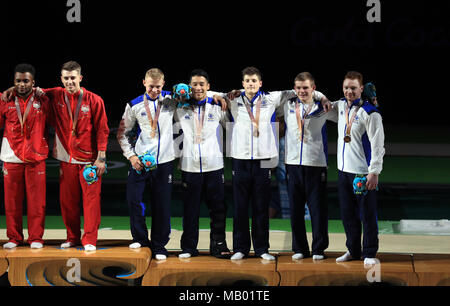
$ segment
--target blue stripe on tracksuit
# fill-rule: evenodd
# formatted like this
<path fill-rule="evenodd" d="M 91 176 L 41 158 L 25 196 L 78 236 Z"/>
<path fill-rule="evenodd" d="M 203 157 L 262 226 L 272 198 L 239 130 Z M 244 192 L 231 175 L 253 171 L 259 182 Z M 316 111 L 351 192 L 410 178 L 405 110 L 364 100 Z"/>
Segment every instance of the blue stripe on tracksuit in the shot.
<path fill-rule="evenodd" d="M 130 225 L 133 241 L 138 242 L 142 245 L 150 247 L 153 254 L 160 254 L 169 255 L 165 247 L 168 242 L 171 229 L 170 224 L 170 208 L 172 189 L 173 161 L 161 164 L 158 164 L 157 168 L 148 172 L 144 170 L 139 174 L 130 166 L 127 184 L 127 199 L 130 217 Z M 150 201 L 150 205 L 152 218 L 151 235 L 151 242 L 149 239 L 148 230 L 146 225 L 145 206 L 143 202 L 143 197 L 147 182 L 149 183 Z"/>

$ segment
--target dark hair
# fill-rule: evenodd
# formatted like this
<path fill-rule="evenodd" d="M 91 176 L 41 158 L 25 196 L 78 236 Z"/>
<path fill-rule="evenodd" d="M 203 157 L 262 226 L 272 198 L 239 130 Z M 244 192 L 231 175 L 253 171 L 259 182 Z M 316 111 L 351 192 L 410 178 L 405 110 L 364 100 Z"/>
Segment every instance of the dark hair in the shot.
<path fill-rule="evenodd" d="M 16 66 L 14 70 L 14 74 L 18 72 L 19 73 L 24 73 L 28 72 L 29 73 L 35 78 L 35 68 L 31 64 L 25 63 L 21 63 Z"/>
<path fill-rule="evenodd" d="M 257 75 L 261 81 L 262 79 L 262 75 L 258 68 L 252 67 L 246 67 L 246 68 L 242 70 L 242 77 L 244 80 L 244 76 L 247 75 Z"/>
<path fill-rule="evenodd" d="M 196 76 L 200 76 L 205 78 L 209 84 L 210 81 L 209 76 L 205 70 L 201 69 L 194 69 L 191 73 L 190 78 L 190 82 L 192 81 L 192 77 Z"/>
<path fill-rule="evenodd" d="M 81 73 L 81 68 L 80 64 L 75 61 L 70 61 L 63 64 L 61 70 L 72 71 L 77 70 L 80 75 Z"/>

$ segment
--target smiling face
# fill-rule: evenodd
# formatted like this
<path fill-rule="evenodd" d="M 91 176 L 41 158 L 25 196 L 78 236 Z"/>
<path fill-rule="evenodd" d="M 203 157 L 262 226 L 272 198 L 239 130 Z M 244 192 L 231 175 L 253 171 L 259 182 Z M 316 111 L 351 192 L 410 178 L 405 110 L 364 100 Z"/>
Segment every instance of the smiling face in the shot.
<path fill-rule="evenodd" d="M 308 103 L 312 102 L 314 90 L 316 89 L 315 85 L 312 85 L 310 80 L 308 79 L 303 81 L 296 80 L 294 84 L 294 89 L 299 99 L 304 103 Z"/>
<path fill-rule="evenodd" d="M 21 97 L 25 97 L 29 95 L 30 94 L 35 83 L 34 79 L 32 74 L 28 72 L 23 73 L 19 72 L 15 72 L 14 82 L 15 90 L 17 94 Z"/>
<path fill-rule="evenodd" d="M 192 91 L 193 97 L 195 100 L 200 101 L 206 98 L 207 96 L 207 92 L 210 88 L 210 85 L 208 81 L 205 77 L 201 76 L 192 76 L 191 79 L 190 86 L 192 87 Z"/>
<path fill-rule="evenodd" d="M 363 91 L 363 85 L 356 79 L 351 79 L 347 78 L 344 80 L 343 87 L 343 91 L 344 95 L 347 100 L 348 101 L 352 103 L 354 101 L 360 98 Z"/>
<path fill-rule="evenodd" d="M 251 75 L 244 75 L 243 79 L 242 84 L 246 93 L 246 95 L 251 97 L 255 96 L 257 92 L 258 92 L 262 85 L 262 80 L 255 74 Z"/>
<path fill-rule="evenodd" d="M 160 94 L 163 88 L 164 84 L 165 84 L 164 79 L 160 78 L 153 78 L 148 76 L 144 79 L 143 84 L 145 87 L 147 92 L 151 99 L 156 99 Z"/>
<path fill-rule="evenodd" d="M 78 70 L 67 71 L 69 70 L 62 70 L 61 75 L 61 80 L 66 90 L 71 94 L 73 94 L 77 92 L 81 89 L 80 85 L 82 78 L 82 74 L 81 76 Z"/>

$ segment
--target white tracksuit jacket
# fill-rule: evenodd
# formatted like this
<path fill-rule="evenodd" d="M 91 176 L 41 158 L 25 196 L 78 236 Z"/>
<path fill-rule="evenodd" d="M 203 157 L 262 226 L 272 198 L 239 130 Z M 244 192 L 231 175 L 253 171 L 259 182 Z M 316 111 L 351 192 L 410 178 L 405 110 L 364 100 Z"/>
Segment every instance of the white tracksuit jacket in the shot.
<path fill-rule="evenodd" d="M 285 142 L 285 163 L 291 165 L 313 166 L 320 167 L 327 167 L 327 158 L 328 150 L 326 130 L 326 120 L 337 121 L 337 115 L 333 112 L 325 113 L 320 100 L 324 95 L 316 90 L 313 95 L 314 105 L 309 114 L 305 118 L 303 130 L 303 140 L 299 138 L 300 132 L 295 111 L 296 107 L 297 97 L 290 99 L 282 105 L 283 114 L 286 125 Z M 299 101 L 300 114 L 303 115 L 307 110 L 308 107 Z"/>
<path fill-rule="evenodd" d="M 187 172 L 200 173 L 218 170 L 224 168 L 223 153 L 224 136 L 223 128 L 228 120 L 228 115 L 226 111 L 222 111 L 221 106 L 213 104 L 212 98 L 207 98 L 199 102 L 200 105 L 187 108 L 177 108 L 174 118 L 180 124 L 183 131 L 183 146 L 180 159 L 181 163 L 181 170 Z M 201 119 L 202 108 L 204 111 L 204 116 L 203 127 L 201 131 L 201 143 L 194 143 L 197 125 Z"/>
<path fill-rule="evenodd" d="M 384 142 L 384 132 L 382 118 L 377 108 L 367 101 L 363 101 L 356 115 L 350 132 L 351 140 L 348 144 L 343 141 L 347 127 L 345 115 L 347 100 L 342 99 L 333 103 L 333 111 L 338 117 L 338 134 L 337 165 L 339 170 L 345 172 L 356 174 L 367 174 L 369 173 L 380 174 L 382 170 L 383 158 L 385 153 Z M 349 121 L 361 100 L 359 99 L 354 102 L 350 108 Z"/>
<path fill-rule="evenodd" d="M 231 134 L 231 141 L 227 139 L 227 144 L 231 144 L 230 153 L 231 158 L 247 160 L 260 159 L 269 159 L 278 157 L 278 140 L 276 127 L 275 123 L 276 119 L 276 109 L 285 101 L 296 96 L 292 89 L 287 91 L 278 91 L 267 93 L 260 91 L 253 98 L 254 104 L 251 108 L 253 115 L 256 116 L 256 102 L 260 95 L 262 99 L 260 111 L 259 126 L 259 137 L 253 136 L 253 127 L 251 119 L 247 111 L 245 104 L 250 102 L 243 91 L 240 96 L 232 100 L 229 106 L 231 114 L 231 130 L 227 135 Z"/>
<path fill-rule="evenodd" d="M 154 138 L 150 138 L 151 129 L 146 110 L 144 106 L 144 95 L 142 95 L 127 103 L 118 131 L 118 140 L 124 155 L 127 159 L 134 155 L 140 155 L 148 151 L 155 156 L 158 164 L 160 164 L 171 161 L 175 159 L 175 153 L 173 137 L 173 117 L 176 107 L 175 103 L 162 103 L 159 119 L 157 125 L 157 130 Z M 147 95 L 150 110 L 153 119 L 158 106 L 159 99 L 153 100 Z M 166 98 L 170 96 L 170 92 L 164 91 L 159 95 Z"/>

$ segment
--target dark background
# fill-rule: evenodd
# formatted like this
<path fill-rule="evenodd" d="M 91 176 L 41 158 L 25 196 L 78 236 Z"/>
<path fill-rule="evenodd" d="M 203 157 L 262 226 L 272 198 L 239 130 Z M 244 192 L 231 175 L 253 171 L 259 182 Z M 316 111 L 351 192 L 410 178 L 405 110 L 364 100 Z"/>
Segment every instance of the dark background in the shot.
<path fill-rule="evenodd" d="M 366 0 L 354 1 L 337 1 L 333 4 L 326 1 L 238 1 L 158 1 L 93 1 L 81 0 L 81 23 L 69 23 L 66 18 L 67 1 L 10 1 L 2 1 L 1 24 L 2 54 L 0 58 L 0 88 L 12 87 L 14 66 L 21 62 L 29 62 L 37 68 L 36 82 L 42 88 L 60 86 L 60 65 L 69 60 L 77 60 L 82 66 L 83 86 L 104 98 L 111 125 L 118 124 L 126 102 L 144 92 L 142 80 L 146 70 L 152 67 L 160 67 L 166 75 L 166 91 L 176 82 L 187 82 L 190 70 L 201 67 L 210 73 L 212 90 L 223 91 L 241 87 L 241 70 L 247 66 L 257 66 L 263 73 L 263 89 L 267 91 L 291 88 L 295 76 L 302 71 L 309 71 L 315 76 L 318 89 L 334 100 L 342 97 L 342 80 L 347 70 L 357 70 L 363 73 L 365 80 L 376 84 L 385 124 L 438 125 L 448 128 L 448 78 L 450 42 L 450 5 L 448 1 L 381 1 L 381 23 L 369 23 L 366 18 L 367 11 Z"/>

